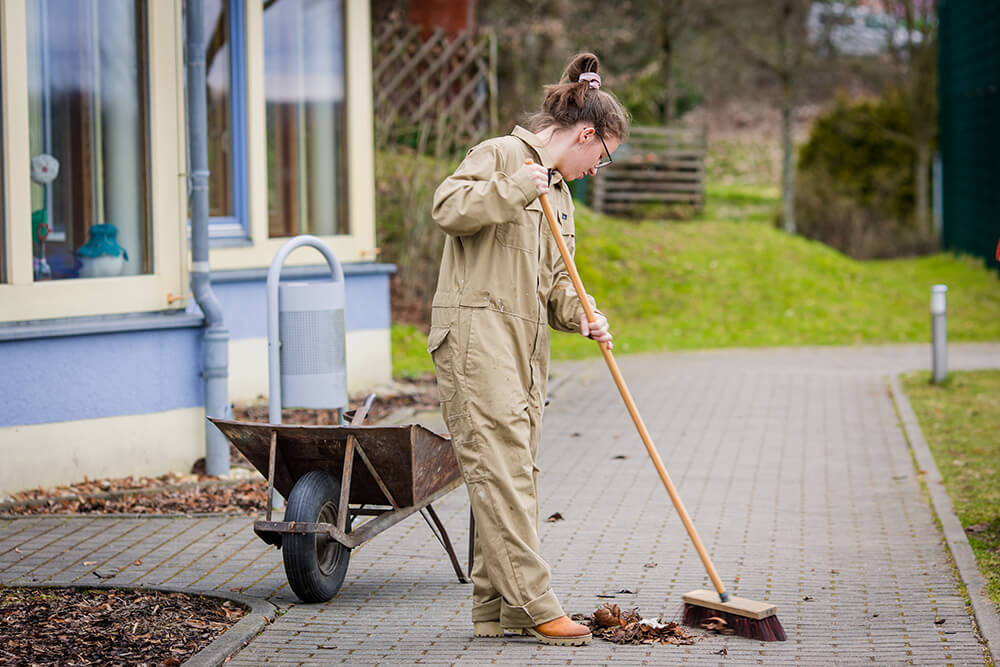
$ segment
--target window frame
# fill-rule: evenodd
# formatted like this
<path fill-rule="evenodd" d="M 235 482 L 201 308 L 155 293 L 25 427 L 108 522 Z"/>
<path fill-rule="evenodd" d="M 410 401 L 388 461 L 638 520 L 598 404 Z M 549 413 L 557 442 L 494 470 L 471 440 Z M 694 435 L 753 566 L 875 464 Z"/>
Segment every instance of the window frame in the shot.
<path fill-rule="evenodd" d="M 247 79 L 247 60 L 246 17 L 244 0 L 224 0 L 228 9 L 230 42 L 229 47 L 229 67 L 231 104 L 229 121 L 232 146 L 231 154 L 232 192 L 234 216 L 213 216 L 209 218 L 209 237 L 211 241 L 243 241 L 250 238 L 248 187 L 248 148 L 246 83 Z M 189 157 L 185 150 L 185 159 L 190 172 Z M 190 218 L 188 224 L 190 236 Z"/>
<path fill-rule="evenodd" d="M 344 37 L 345 52 L 346 124 L 347 204 L 347 234 L 318 237 L 328 243 L 342 262 L 377 261 L 379 256 L 375 241 L 375 180 L 370 5 L 369 0 L 344 0 L 345 14 Z M 247 75 L 246 84 L 248 144 L 248 186 L 250 237 L 247 243 L 226 245 L 213 243 L 210 255 L 212 270 L 250 269 L 268 266 L 279 249 L 288 241 L 288 237 L 270 237 L 268 229 L 268 194 L 266 140 L 266 104 L 264 87 L 263 0 L 246 2 Z M 310 265 L 322 261 L 315 253 L 302 252 L 290 255 L 285 265 Z"/>
<path fill-rule="evenodd" d="M 31 226 L 10 224 L 12 220 L 31 220 L 29 170 L 27 58 L 25 0 L 1 0 L 0 5 L 0 87 L 0 121 L 2 161 L 3 209 L 7 282 L 0 284 L 0 323 L 183 309 L 189 304 L 188 268 L 190 261 L 187 225 L 188 182 L 182 0 L 147 0 L 147 60 L 149 107 L 149 197 L 153 274 L 40 282 L 33 281 Z M 346 132 L 348 218 L 347 235 L 322 236 L 342 262 L 376 261 L 374 154 L 370 8 L 368 0 L 346 0 L 345 36 Z M 263 2 L 259 0 L 244 3 L 245 30 L 241 32 L 246 76 L 236 83 L 244 87 L 246 104 L 241 122 L 246 124 L 246 190 L 248 238 L 216 238 L 211 243 L 210 259 L 212 271 L 265 268 L 288 239 L 268 237 L 263 46 Z M 316 253 L 292 253 L 285 265 L 310 265 L 322 261 Z M 25 165 L 25 169 L 11 169 L 9 165 Z"/>
<path fill-rule="evenodd" d="M 184 105 L 181 93 L 183 60 L 180 33 L 181 5 L 145 0 L 146 42 L 142 51 L 147 79 L 148 126 L 142 129 L 148 143 L 148 182 L 149 234 L 151 273 L 140 275 L 35 282 L 33 278 L 31 224 L 5 225 L 7 282 L 0 285 L 0 321 L 7 322 L 178 309 L 186 305 L 172 296 L 186 293 L 186 248 L 183 226 L 172 221 L 180 220 L 186 194 L 184 167 Z M 6 0 L 0 4 L 0 25 L 4 30 L 0 44 L 0 77 L 4 95 L 0 97 L 2 130 L 3 186 L 3 219 L 30 221 L 31 207 L 30 155 L 27 48 L 27 0 Z M 10 165 L 24 165 L 24 169 L 11 169 Z"/>

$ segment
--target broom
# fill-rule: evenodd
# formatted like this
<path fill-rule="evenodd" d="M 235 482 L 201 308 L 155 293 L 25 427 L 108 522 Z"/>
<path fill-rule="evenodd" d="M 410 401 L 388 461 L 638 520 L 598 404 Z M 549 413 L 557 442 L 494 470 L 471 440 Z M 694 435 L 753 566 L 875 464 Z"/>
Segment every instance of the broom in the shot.
<path fill-rule="evenodd" d="M 667 472 L 639 413 L 608 345 L 599 345 L 615 382 L 656 469 L 717 591 L 697 590 L 684 595 L 683 624 L 696 626 L 713 617 L 722 619 L 739 636 L 766 641 L 786 641 L 785 633 L 776 615 L 778 609 L 775 605 L 732 596 L 726 590 Z M 562 237 L 561 232 L 546 194 L 540 194 L 539 199 L 551 230 L 588 320 L 592 324 L 596 319 L 593 310 L 585 297 L 586 293 L 572 258 Z"/>

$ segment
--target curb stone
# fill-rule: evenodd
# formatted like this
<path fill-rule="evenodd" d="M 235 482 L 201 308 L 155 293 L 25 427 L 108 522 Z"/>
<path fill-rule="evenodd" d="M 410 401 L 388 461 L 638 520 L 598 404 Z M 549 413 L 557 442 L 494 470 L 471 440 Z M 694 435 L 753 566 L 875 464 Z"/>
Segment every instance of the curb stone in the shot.
<path fill-rule="evenodd" d="M 1000 616 L 995 611 L 991 601 L 985 594 L 986 582 L 978 567 L 974 554 L 944 486 L 943 481 L 909 400 L 903 391 L 897 374 L 890 377 L 890 390 L 898 409 L 900 421 L 919 469 L 926 471 L 925 480 L 933 508 L 940 520 L 945 540 L 954 560 L 960 576 L 967 590 L 977 625 L 995 665 L 1000 665 Z"/>
<path fill-rule="evenodd" d="M 213 667 L 224 663 L 243 648 L 266 626 L 274 622 L 277 608 L 268 601 L 231 592 L 217 591 L 205 592 L 177 587 L 157 586 L 136 586 L 120 585 L 104 582 L 90 584 L 68 584 L 54 583 L 42 585 L 16 584 L 20 588 L 68 588 L 86 590 L 99 589 L 140 590 L 176 593 L 228 600 L 241 604 L 249 609 L 248 613 L 230 628 L 188 659 L 182 664 L 194 667 Z"/>
<path fill-rule="evenodd" d="M 268 601 L 239 594 L 213 591 L 211 595 L 203 595 L 231 600 L 249 607 L 249 612 L 228 630 L 186 661 L 183 665 L 212 667 L 222 664 L 245 647 L 268 625 L 275 621 L 277 607 Z"/>

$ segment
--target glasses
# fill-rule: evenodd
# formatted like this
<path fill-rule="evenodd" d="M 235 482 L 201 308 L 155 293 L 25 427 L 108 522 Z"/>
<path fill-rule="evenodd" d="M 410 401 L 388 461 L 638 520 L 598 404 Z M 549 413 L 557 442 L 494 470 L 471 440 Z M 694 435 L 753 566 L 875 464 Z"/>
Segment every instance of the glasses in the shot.
<path fill-rule="evenodd" d="M 602 136 L 598 135 L 602 143 L 607 159 L 603 159 L 599 161 L 595 168 L 595 170 L 608 166 L 613 163 L 610 152 Z"/>

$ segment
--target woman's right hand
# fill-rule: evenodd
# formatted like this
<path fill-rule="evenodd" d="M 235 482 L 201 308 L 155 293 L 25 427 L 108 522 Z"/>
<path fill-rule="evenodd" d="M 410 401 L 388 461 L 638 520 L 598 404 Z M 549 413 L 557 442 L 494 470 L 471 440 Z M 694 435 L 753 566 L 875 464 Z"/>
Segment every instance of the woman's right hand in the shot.
<path fill-rule="evenodd" d="M 549 187 L 548 171 L 544 166 L 533 163 L 524 165 L 514 174 L 515 179 L 526 176 L 531 180 L 540 194 L 548 193 Z"/>

